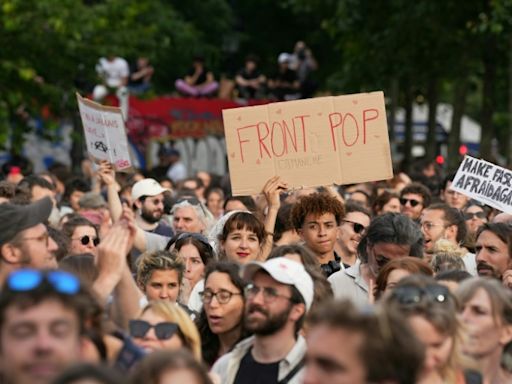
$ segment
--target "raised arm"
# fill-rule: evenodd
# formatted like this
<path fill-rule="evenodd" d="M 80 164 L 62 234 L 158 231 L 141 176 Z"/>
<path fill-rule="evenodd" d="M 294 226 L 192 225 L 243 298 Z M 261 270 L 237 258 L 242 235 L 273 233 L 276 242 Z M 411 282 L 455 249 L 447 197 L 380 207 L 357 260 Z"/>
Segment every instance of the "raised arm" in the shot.
<path fill-rule="evenodd" d="M 115 179 L 115 172 L 111 164 L 106 161 L 100 162 L 100 167 L 98 171 L 98 176 L 107 189 L 107 193 L 108 205 L 112 220 L 115 223 L 120 219 L 123 212 L 123 207 L 118 193 L 119 189 L 119 186 Z M 146 247 L 146 242 L 143 230 L 137 226 L 135 226 L 134 245 L 139 251 L 144 252 Z"/>
<path fill-rule="evenodd" d="M 264 195 L 267 202 L 267 212 L 264 224 L 266 236 L 262 245 L 259 260 L 265 261 L 273 248 L 273 238 L 276 219 L 281 204 L 280 199 L 280 193 L 284 192 L 288 189 L 288 185 L 278 176 L 274 176 L 267 181 L 264 186 L 262 192 Z"/>

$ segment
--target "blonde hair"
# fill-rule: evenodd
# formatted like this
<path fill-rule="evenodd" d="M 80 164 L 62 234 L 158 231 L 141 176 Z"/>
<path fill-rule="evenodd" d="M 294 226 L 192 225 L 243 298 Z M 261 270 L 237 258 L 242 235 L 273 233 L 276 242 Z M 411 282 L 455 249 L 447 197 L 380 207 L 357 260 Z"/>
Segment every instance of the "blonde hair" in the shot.
<path fill-rule="evenodd" d="M 150 252 L 150 251 L 144 253 L 138 258 L 136 266 L 137 266 L 136 281 L 140 288 L 145 291 L 145 288 L 151 278 L 152 274 L 154 270 L 176 270 L 178 274 L 178 280 L 180 284 L 182 280 L 185 267 L 182 261 L 178 256 L 177 250 L 171 252 L 164 250 Z"/>
<path fill-rule="evenodd" d="M 463 259 L 464 254 L 465 256 L 465 251 L 457 245 L 450 241 L 445 239 L 440 239 L 435 243 L 433 251 L 433 256 L 430 264 L 435 274 L 436 273 L 448 270 L 466 270 L 466 268 Z"/>
<path fill-rule="evenodd" d="M 178 304 L 167 301 L 157 300 L 149 303 L 142 311 L 141 315 L 150 310 L 151 310 L 157 315 L 161 317 L 166 321 L 172 322 L 177 324 L 179 329 L 178 333 L 185 347 L 192 352 L 194 356 L 198 361 L 202 361 L 201 348 L 201 342 L 199 333 L 194 323 L 186 312 Z"/>

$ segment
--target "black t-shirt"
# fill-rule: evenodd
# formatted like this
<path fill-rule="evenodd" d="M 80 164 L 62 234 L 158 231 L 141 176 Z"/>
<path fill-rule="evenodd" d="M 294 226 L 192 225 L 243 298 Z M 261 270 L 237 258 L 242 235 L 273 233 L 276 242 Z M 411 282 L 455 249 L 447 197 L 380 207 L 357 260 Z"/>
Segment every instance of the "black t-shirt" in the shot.
<path fill-rule="evenodd" d="M 238 75 L 242 77 L 243 79 L 248 80 L 258 79 L 261 75 L 261 72 L 257 69 L 253 70 L 255 71 L 248 72 L 246 68 L 241 68 L 243 69 L 239 70 Z"/>
<path fill-rule="evenodd" d="M 241 360 L 238 371 L 233 384 L 272 384 L 278 382 L 279 361 L 277 362 L 266 364 L 262 364 L 255 361 L 251 352 L 251 348 Z"/>
<path fill-rule="evenodd" d="M 205 67 L 202 71 L 198 77 L 196 81 L 193 85 L 199 85 L 205 83 L 207 79 L 207 75 L 209 71 L 210 70 Z M 195 74 L 195 69 L 193 66 L 189 71 L 187 75 L 191 77 Z"/>

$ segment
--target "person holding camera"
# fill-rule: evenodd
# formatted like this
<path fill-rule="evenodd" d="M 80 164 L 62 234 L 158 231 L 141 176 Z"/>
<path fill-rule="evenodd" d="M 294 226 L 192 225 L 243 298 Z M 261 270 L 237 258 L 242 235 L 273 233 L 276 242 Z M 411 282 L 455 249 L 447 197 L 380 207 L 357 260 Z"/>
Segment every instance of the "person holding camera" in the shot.
<path fill-rule="evenodd" d="M 291 213 L 291 222 L 308 249 L 314 254 L 321 268 L 327 277 L 343 268 L 341 258 L 334 250 L 338 235 L 338 228 L 345 213 L 344 205 L 337 198 L 326 193 L 313 193 L 313 194 L 301 197 L 294 206 Z"/>

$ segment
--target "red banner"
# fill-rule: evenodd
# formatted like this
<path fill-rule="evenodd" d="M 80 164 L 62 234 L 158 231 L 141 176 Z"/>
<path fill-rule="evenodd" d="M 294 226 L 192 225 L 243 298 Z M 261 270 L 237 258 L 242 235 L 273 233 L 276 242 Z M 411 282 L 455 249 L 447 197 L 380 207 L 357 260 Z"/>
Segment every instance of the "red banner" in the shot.
<path fill-rule="evenodd" d="M 223 136 L 224 130 L 222 119 L 222 110 L 230 108 L 268 103 L 268 101 L 254 100 L 245 105 L 230 100 L 178 98 L 164 97 L 148 100 L 142 100 L 131 96 L 129 118 L 127 124 L 128 134 L 133 142 L 139 143 L 154 139 L 170 139 L 175 140 L 187 137 L 200 138 L 210 135 Z"/>

